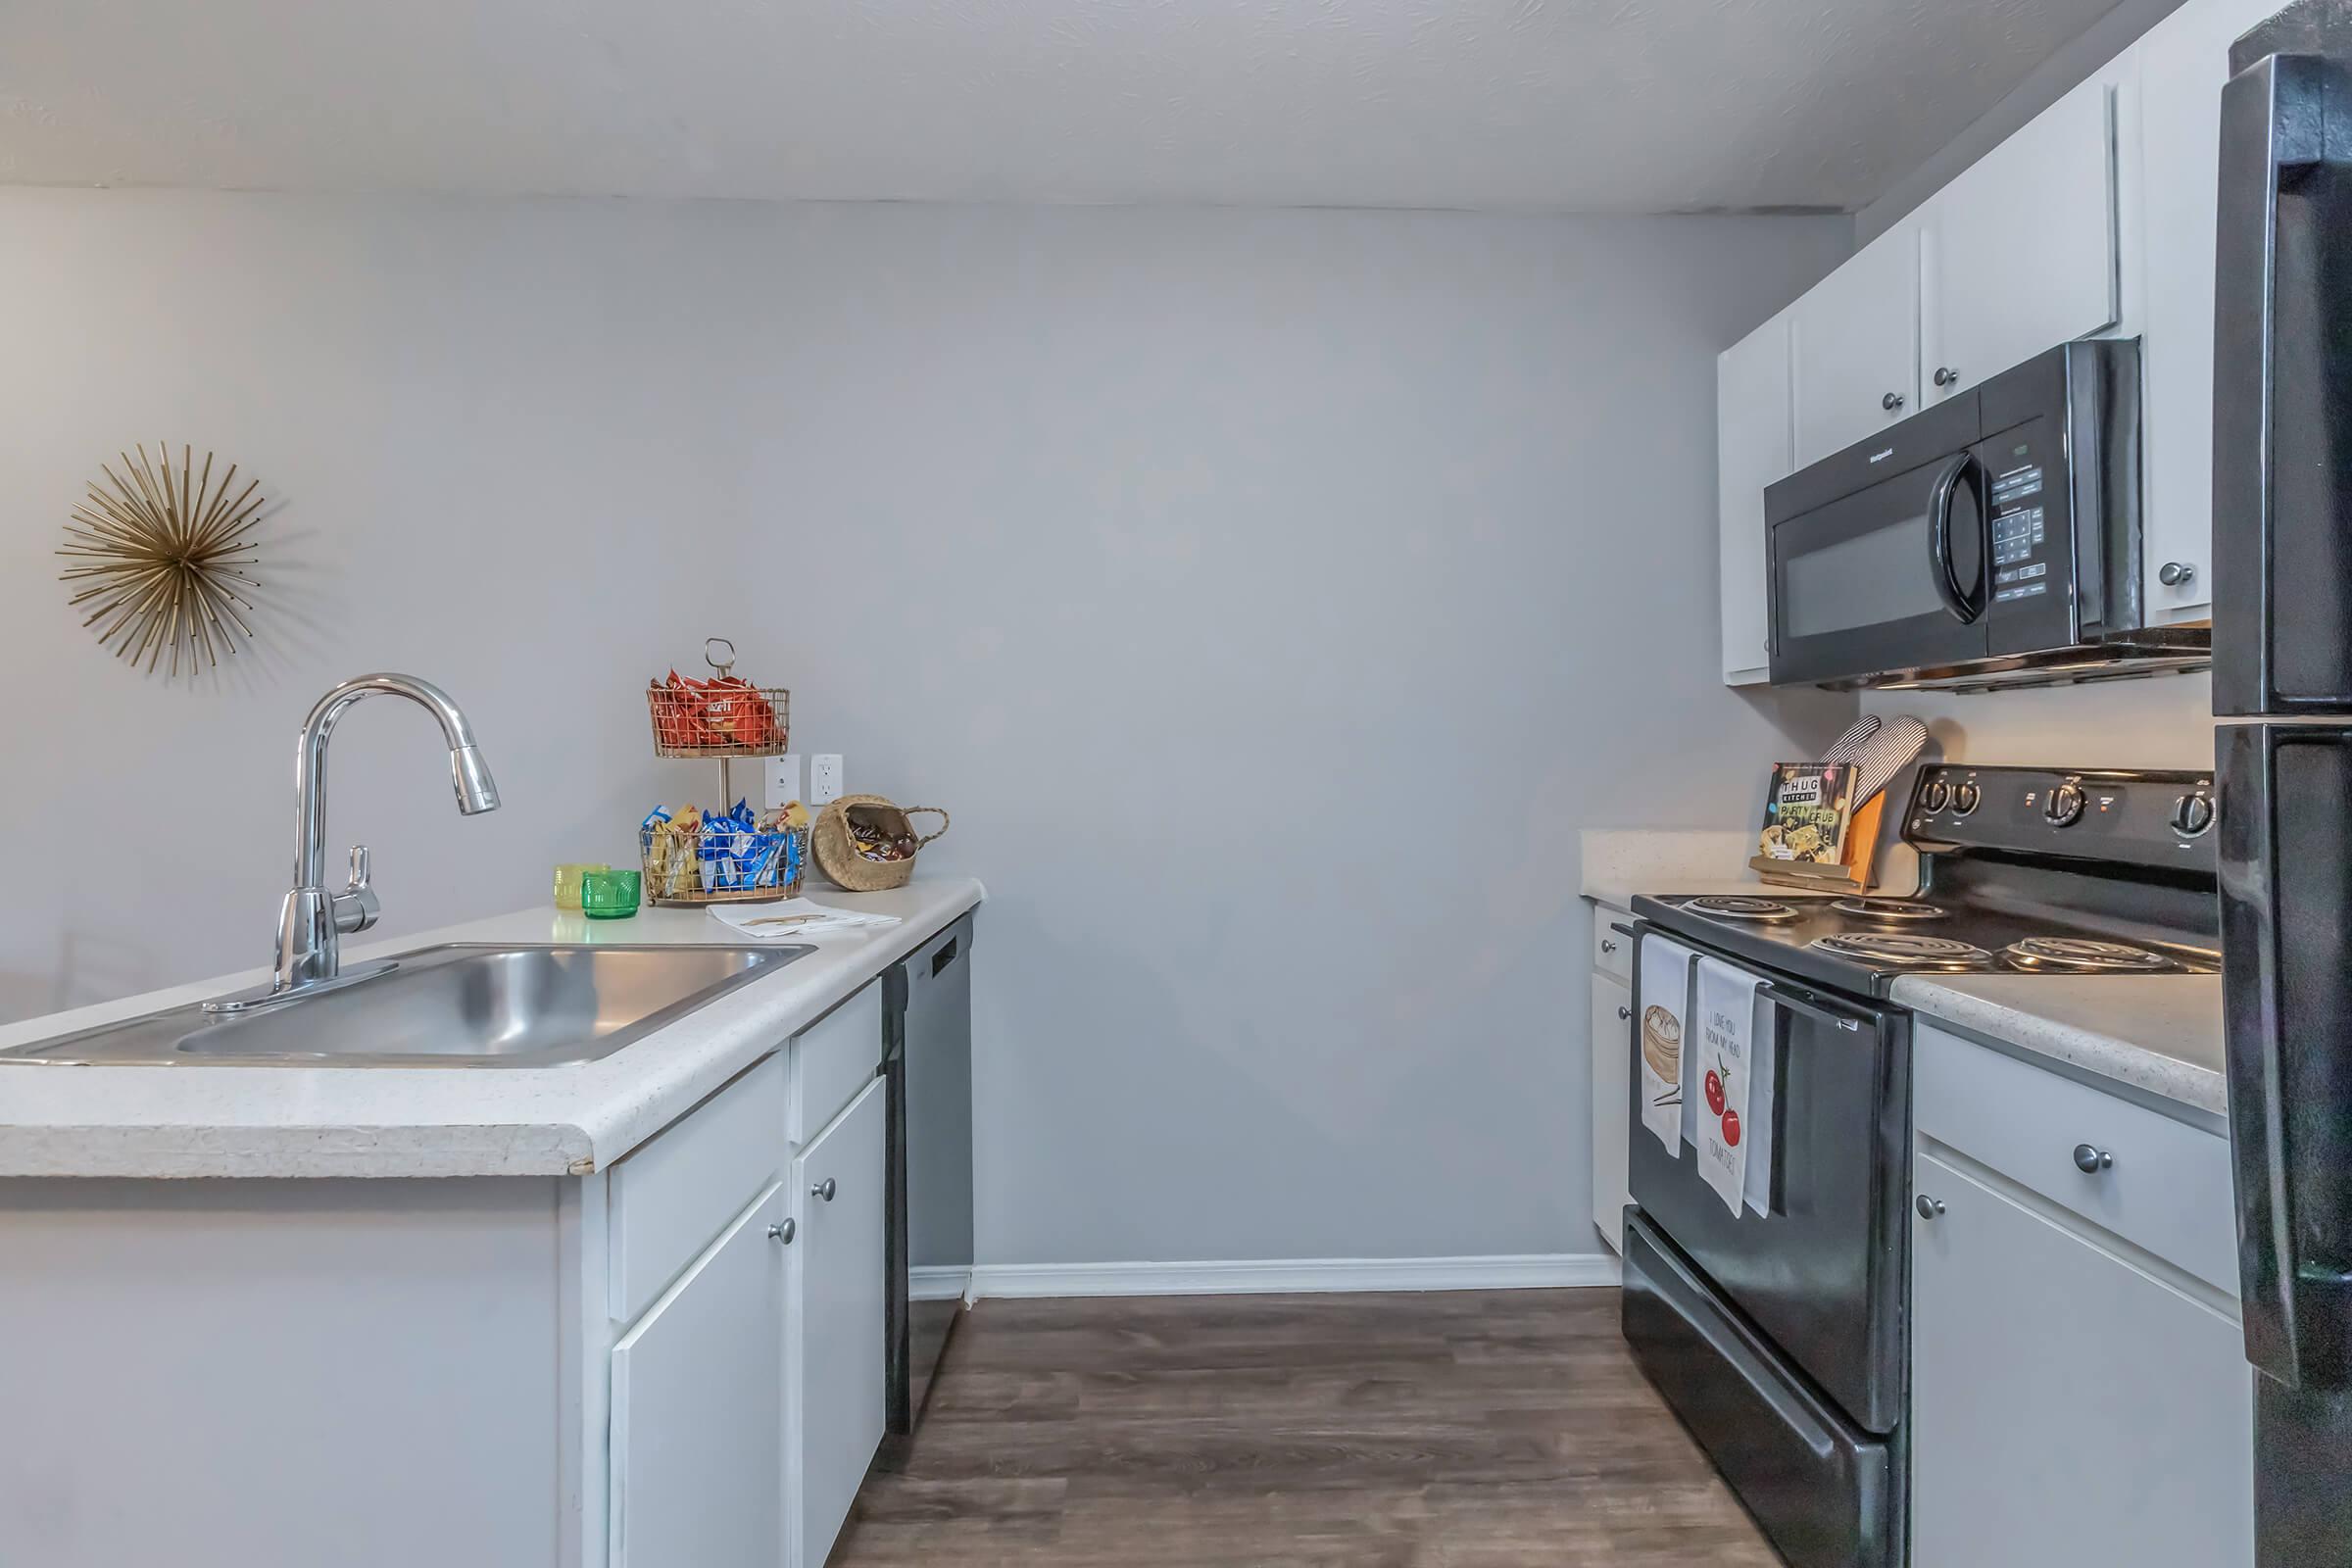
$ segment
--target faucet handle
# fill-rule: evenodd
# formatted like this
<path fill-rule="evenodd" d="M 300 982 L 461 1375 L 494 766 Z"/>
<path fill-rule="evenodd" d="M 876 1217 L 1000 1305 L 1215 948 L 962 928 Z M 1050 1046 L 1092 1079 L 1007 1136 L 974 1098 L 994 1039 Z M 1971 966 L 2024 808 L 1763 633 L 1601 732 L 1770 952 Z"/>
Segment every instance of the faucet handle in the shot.
<path fill-rule="evenodd" d="M 350 850 L 350 879 L 346 890 L 333 896 L 331 903 L 335 927 L 341 933 L 350 934 L 368 930 L 375 924 L 380 913 L 380 903 L 370 887 L 371 866 L 370 852 L 366 845 L 358 845 Z"/>

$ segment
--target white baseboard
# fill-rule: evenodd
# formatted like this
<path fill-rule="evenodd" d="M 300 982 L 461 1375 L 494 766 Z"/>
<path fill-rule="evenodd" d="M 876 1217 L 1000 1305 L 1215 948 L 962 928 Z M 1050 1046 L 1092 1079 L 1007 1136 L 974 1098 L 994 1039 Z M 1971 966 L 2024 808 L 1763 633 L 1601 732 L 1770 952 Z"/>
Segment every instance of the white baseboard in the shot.
<path fill-rule="evenodd" d="M 973 1297 L 1041 1298 L 1481 1290 L 1616 1286 L 1620 1280 L 1619 1259 L 1605 1252 L 1586 1254 L 1524 1254 L 1406 1258 L 1361 1258 L 1075 1264 L 982 1264 L 974 1271 Z"/>
<path fill-rule="evenodd" d="M 917 1301 L 967 1298 L 971 1296 L 971 1269 L 963 1266 L 914 1266 L 909 1269 L 909 1299 Z"/>

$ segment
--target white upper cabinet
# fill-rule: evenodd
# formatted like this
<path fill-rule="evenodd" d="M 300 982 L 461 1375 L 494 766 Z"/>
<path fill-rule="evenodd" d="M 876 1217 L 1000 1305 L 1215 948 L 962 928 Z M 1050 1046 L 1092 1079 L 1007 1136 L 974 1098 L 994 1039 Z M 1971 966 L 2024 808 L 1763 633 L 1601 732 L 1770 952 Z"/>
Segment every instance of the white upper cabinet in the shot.
<path fill-rule="evenodd" d="M 1767 679 L 1768 650 L 1764 488 L 1792 471 L 1790 313 L 1785 311 L 1718 357 L 1720 578 L 1723 674 L 1727 684 L 1751 684 Z"/>
<path fill-rule="evenodd" d="M 2220 95 L 2227 78 L 2230 44 L 2278 9 L 2273 0 L 2190 0 L 2145 35 L 2140 45 L 2139 184 L 2144 241 L 2143 423 L 2145 491 L 2143 581 L 2153 623 L 2203 619 L 2211 610 L 2213 352 Z M 2186 576 L 2168 586 L 2160 576 L 2169 563 L 2186 568 Z"/>
<path fill-rule="evenodd" d="M 1791 307 L 1791 330 L 1794 466 L 1801 467 L 1858 441 L 1914 412 L 1918 404 L 1918 227 L 1907 219 L 1849 259 Z"/>
<path fill-rule="evenodd" d="M 2130 58 L 2081 85 L 1955 178 L 1923 211 L 1922 361 L 1925 398 L 1936 402 L 2064 342 L 2102 333 L 2120 319 L 2120 293 L 2115 123 L 2119 74 L 2130 69 Z M 2202 195 L 2211 208 L 2210 180 Z"/>

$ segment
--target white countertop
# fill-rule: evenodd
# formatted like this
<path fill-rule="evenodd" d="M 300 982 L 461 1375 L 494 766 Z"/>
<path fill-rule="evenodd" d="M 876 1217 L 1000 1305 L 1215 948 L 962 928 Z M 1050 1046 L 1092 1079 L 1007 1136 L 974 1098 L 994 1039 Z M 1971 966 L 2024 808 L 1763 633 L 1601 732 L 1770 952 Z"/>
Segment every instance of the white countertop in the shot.
<path fill-rule="evenodd" d="M 263 1066 L 79 1066 L 0 1061 L 0 1176 L 109 1177 L 405 1177 L 582 1175 L 607 1166 L 984 899 L 982 884 L 968 878 L 918 879 L 904 890 L 877 894 L 815 893 L 814 901 L 903 917 L 891 928 L 818 939 L 818 951 L 739 988 L 602 1060 L 542 1068 L 395 1068 Z M 631 919 L 602 922 L 543 907 L 346 950 L 346 961 L 443 943 L 670 945 L 741 941 L 703 910 L 647 908 Z M 268 978 L 255 971 L 0 1027 L 1 1048 L 192 1003 Z"/>
<path fill-rule="evenodd" d="M 1983 976 L 1905 976 L 1894 982 L 1892 997 L 1915 1010 L 1974 1034 L 2217 1117 L 2227 1114 L 2222 981 L 2218 975 L 2092 976 L 1986 975 Z"/>
<path fill-rule="evenodd" d="M 1618 829 L 1589 829 L 1581 832 L 1581 895 L 1625 909 L 1636 894 L 1716 893 L 1753 890 L 1764 885 L 1744 863 L 1751 851 L 1751 835 L 1740 831 Z"/>

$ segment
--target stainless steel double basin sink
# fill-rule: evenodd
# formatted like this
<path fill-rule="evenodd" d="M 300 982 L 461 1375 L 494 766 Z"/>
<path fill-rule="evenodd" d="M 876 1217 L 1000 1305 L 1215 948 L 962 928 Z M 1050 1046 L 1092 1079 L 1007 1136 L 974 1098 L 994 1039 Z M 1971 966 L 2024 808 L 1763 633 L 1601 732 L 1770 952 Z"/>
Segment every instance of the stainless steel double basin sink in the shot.
<path fill-rule="evenodd" d="M 385 1067 L 544 1067 L 591 1061 L 608 1056 L 732 991 L 816 951 L 808 946 L 483 946 L 452 944 L 397 956 L 397 968 L 379 976 L 242 1014 L 215 1016 L 194 1004 L 0 1051 L 0 1063 L 114 1065 L 200 1064 Z"/>

